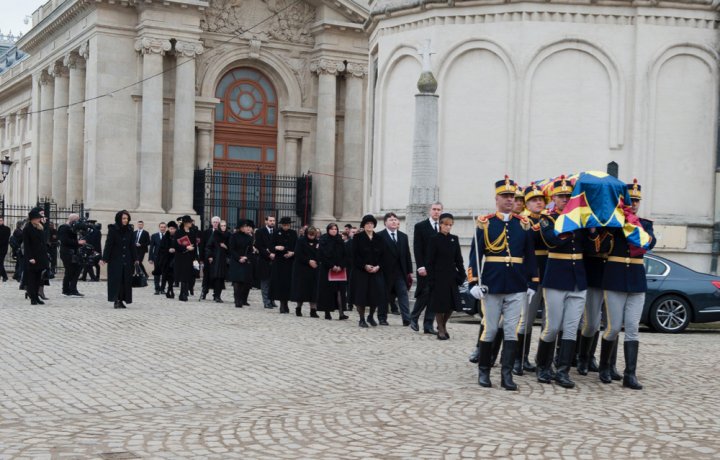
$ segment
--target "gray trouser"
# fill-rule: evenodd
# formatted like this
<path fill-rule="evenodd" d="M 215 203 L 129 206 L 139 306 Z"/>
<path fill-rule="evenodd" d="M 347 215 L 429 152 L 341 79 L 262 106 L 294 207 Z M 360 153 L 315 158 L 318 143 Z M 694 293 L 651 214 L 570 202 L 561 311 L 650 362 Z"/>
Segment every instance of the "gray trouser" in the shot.
<path fill-rule="evenodd" d="M 526 303 L 523 307 L 522 314 L 519 323 L 517 332 L 520 334 L 526 334 L 528 330 L 532 330 L 533 323 L 542 304 L 543 298 L 543 289 L 539 289 L 533 296 L 529 306 Z"/>
<path fill-rule="evenodd" d="M 547 288 L 545 288 L 543 293 L 545 300 L 545 321 L 541 339 L 546 342 L 555 342 L 559 330 L 568 331 L 577 331 L 580 319 L 582 315 L 585 304 L 586 296 L 586 290 L 565 291 Z M 576 334 L 574 333 L 563 335 L 563 340 L 576 340 Z"/>
<path fill-rule="evenodd" d="M 607 322 L 607 326 L 603 336 L 604 340 L 614 341 L 623 327 L 625 330 L 625 341 L 639 341 L 639 324 L 645 301 L 645 292 L 635 293 L 613 291 L 605 291 L 605 305 Z"/>
<path fill-rule="evenodd" d="M 601 288 L 588 287 L 587 291 L 584 315 L 584 319 L 582 323 L 582 335 L 588 338 L 593 337 L 595 333 L 599 331 L 602 313 L 602 307 L 604 296 L 604 292 Z"/>
<path fill-rule="evenodd" d="M 261 287 L 261 291 L 263 303 L 264 306 L 268 306 L 272 304 L 272 301 L 269 296 L 270 283 L 271 281 L 269 277 L 268 279 L 264 279 L 260 281 Z"/>
<path fill-rule="evenodd" d="M 503 320 L 504 341 L 517 341 L 516 327 L 519 321 L 522 309 L 526 302 L 527 295 L 525 291 L 520 293 L 504 294 L 486 294 L 481 301 L 481 305 L 483 313 L 483 332 L 479 340 L 486 342 L 492 342 L 495 338 L 502 316 Z"/>

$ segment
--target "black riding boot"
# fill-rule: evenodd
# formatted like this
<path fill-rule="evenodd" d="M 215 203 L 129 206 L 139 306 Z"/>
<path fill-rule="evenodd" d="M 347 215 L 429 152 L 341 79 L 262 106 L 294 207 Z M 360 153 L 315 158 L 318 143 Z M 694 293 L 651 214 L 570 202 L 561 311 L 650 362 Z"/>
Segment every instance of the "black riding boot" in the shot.
<path fill-rule="evenodd" d="M 492 343 L 481 341 L 479 346 L 478 369 L 478 384 L 483 387 L 491 387 L 492 385 L 490 378 L 490 373 L 491 365 L 490 367 Z"/>
<path fill-rule="evenodd" d="M 597 347 L 600 333 L 596 332 L 593 337 L 589 353 L 590 358 L 588 368 L 589 372 L 599 372 L 598 362 L 595 357 Z"/>
<path fill-rule="evenodd" d="M 498 328 L 497 333 L 492 343 L 491 356 L 491 367 L 494 367 L 500 352 L 503 340 L 504 334 L 504 328 Z"/>
<path fill-rule="evenodd" d="M 530 372 L 536 372 L 536 366 L 530 363 L 529 359 L 529 355 L 532 338 L 532 330 L 529 330 L 526 335 L 526 340 L 524 344 L 523 354 L 522 352 L 523 368 L 524 370 Z"/>
<path fill-rule="evenodd" d="M 580 375 L 587 375 L 588 371 L 590 356 L 590 347 L 591 347 L 593 338 L 585 337 L 581 335 L 580 337 L 579 350 L 577 364 L 577 370 Z"/>
<path fill-rule="evenodd" d="M 639 382 L 636 376 L 636 369 L 639 347 L 639 341 L 624 341 L 624 348 L 625 360 L 626 366 L 624 371 L 623 386 L 629 388 L 636 390 L 640 390 L 644 387 Z"/>
<path fill-rule="evenodd" d="M 552 374 L 551 365 L 555 346 L 554 342 L 547 342 L 540 339 L 538 343 L 537 360 L 536 374 L 538 382 L 550 384 L 552 380 Z"/>
<path fill-rule="evenodd" d="M 611 371 L 610 370 L 611 365 L 610 362 L 616 343 L 616 341 L 608 341 L 603 338 L 601 341 L 601 349 L 599 367 L 599 378 L 602 382 L 607 384 L 612 383 Z"/>
<path fill-rule="evenodd" d="M 512 375 L 513 365 L 515 361 L 515 357 L 518 341 L 505 341 L 502 351 L 501 362 L 501 387 L 509 391 L 517 391 L 518 387 L 513 381 Z"/>
<path fill-rule="evenodd" d="M 562 341 L 563 335 L 563 331 L 559 331 L 556 338 L 555 348 L 554 355 L 553 363 L 557 369 L 558 366 L 559 368 L 559 363 L 560 349 Z"/>
<path fill-rule="evenodd" d="M 519 352 L 520 353 L 516 352 L 512 370 L 512 373 L 519 376 L 523 376 L 523 367 L 522 363 L 524 347 L 526 341 L 530 339 L 524 334 L 518 334 L 517 339 L 517 344 L 520 348 Z"/>
<path fill-rule="evenodd" d="M 617 359 L 617 355 L 619 336 L 615 341 L 615 346 L 612 353 L 610 363 L 610 372 L 612 380 L 619 381 L 623 379 L 623 378 L 619 373 L 616 366 Z"/>
<path fill-rule="evenodd" d="M 560 350 L 558 361 L 559 364 L 555 376 L 555 381 L 561 386 L 565 388 L 573 388 L 576 384 L 569 378 L 569 372 L 571 368 L 572 361 L 575 354 L 575 341 L 571 340 L 562 340 Z"/>

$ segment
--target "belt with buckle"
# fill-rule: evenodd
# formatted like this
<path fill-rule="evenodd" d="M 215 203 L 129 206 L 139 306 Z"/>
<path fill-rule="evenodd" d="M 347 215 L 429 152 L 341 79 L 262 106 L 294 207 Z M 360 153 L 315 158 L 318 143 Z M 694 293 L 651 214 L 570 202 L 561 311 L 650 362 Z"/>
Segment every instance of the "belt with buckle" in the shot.
<path fill-rule="evenodd" d="M 485 262 L 510 263 L 516 263 L 521 264 L 525 261 L 522 257 L 500 256 L 489 256 L 485 257 Z"/>
<path fill-rule="evenodd" d="M 643 258 L 620 257 L 616 256 L 609 256 L 607 260 L 610 262 L 623 263 L 630 265 L 628 264 L 643 264 L 644 262 Z"/>
<path fill-rule="evenodd" d="M 560 253 L 551 252 L 547 255 L 550 259 L 571 260 L 582 260 L 583 258 L 583 254 L 581 253 L 570 253 L 572 254 Z"/>

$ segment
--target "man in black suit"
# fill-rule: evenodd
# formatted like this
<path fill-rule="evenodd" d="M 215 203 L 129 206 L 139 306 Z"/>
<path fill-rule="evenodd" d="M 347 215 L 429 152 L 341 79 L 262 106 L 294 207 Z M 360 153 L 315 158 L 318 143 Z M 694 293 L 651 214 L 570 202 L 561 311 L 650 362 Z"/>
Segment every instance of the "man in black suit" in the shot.
<path fill-rule="evenodd" d="M 137 261 L 139 262 L 139 266 L 147 278 L 147 273 L 144 267 L 143 262 L 144 258 L 148 251 L 148 247 L 150 242 L 150 236 L 148 232 L 144 228 L 144 221 L 137 221 L 136 228 L 134 236 L 135 243 L 137 250 Z"/>
<path fill-rule="evenodd" d="M 66 296 L 77 296 L 81 297 L 84 296 L 77 291 L 77 284 L 82 268 L 78 260 L 77 256 L 79 248 L 87 242 L 83 239 L 79 239 L 77 235 L 73 232 L 73 226 L 81 217 L 77 214 L 69 214 L 67 222 L 58 228 L 58 238 L 60 246 L 60 257 L 63 263 L 64 271 L 64 276 L 62 282 L 62 294 Z"/>
<path fill-rule="evenodd" d="M 221 219 L 218 215 L 211 218 L 211 226 L 203 232 L 199 246 L 199 255 L 200 259 L 203 263 L 203 270 L 202 288 L 200 298 L 200 300 L 205 300 L 210 288 L 209 284 L 210 278 L 210 262 L 207 257 L 206 250 L 207 245 L 211 240 L 215 232 L 219 230 Z"/>
<path fill-rule="evenodd" d="M 161 280 L 162 276 L 162 267 L 155 266 L 158 257 L 158 253 L 162 239 L 167 229 L 167 225 L 164 221 L 159 224 L 159 231 L 153 234 L 150 239 L 149 250 L 149 263 L 153 265 L 153 269 L 155 292 L 155 296 L 165 292 L 164 280 Z"/>
<path fill-rule="evenodd" d="M 2 281 L 5 282 L 8 280 L 8 276 L 4 267 L 4 261 L 8 251 L 10 235 L 11 235 L 10 228 L 4 225 L 4 218 L 0 216 L 0 276 L 2 277 Z"/>
<path fill-rule="evenodd" d="M 429 287 L 427 281 L 427 272 L 425 266 L 426 256 L 430 238 L 439 231 L 439 217 L 443 210 L 443 206 L 439 201 L 431 205 L 429 213 L 430 218 L 417 223 L 414 228 L 414 234 L 413 249 L 415 260 L 417 267 L 418 280 L 415 293 L 415 304 L 411 316 L 411 322 L 410 327 L 415 331 L 419 331 L 419 327 L 418 322 L 424 308 L 425 310 L 429 301 Z M 425 333 L 430 334 L 437 334 L 433 327 L 434 319 L 434 313 L 427 309 L 424 316 L 423 327 Z"/>
<path fill-rule="evenodd" d="M 272 238 L 275 231 L 275 224 L 276 220 L 274 216 L 267 216 L 265 219 L 265 226 L 257 230 L 255 234 L 255 246 L 259 253 L 258 266 L 257 275 L 260 281 L 263 303 L 265 308 L 276 308 L 277 306 L 270 298 L 270 294 L 271 268 L 272 262 L 275 257 L 274 250 L 272 246 Z"/>
<path fill-rule="evenodd" d="M 407 235 L 399 230 L 400 221 L 395 213 L 389 212 L 384 215 L 384 223 L 385 229 L 379 232 L 378 235 L 386 245 L 386 249 L 383 254 L 382 270 L 385 278 L 386 296 L 386 302 L 393 297 L 397 298 L 404 326 L 408 326 L 411 322 L 409 306 L 408 288 L 412 281 L 412 263 Z M 379 325 L 387 325 L 388 303 L 385 303 L 378 311 Z"/>

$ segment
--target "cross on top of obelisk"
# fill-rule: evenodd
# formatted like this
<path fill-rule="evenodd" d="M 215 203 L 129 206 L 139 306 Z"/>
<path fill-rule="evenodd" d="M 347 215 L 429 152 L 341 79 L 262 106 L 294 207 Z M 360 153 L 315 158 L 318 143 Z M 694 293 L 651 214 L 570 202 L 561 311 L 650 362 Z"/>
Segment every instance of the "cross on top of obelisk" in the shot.
<path fill-rule="evenodd" d="M 417 50 L 418 54 L 422 57 L 422 72 L 432 72 L 431 65 L 431 55 L 436 53 L 431 50 L 431 39 L 426 39 L 424 43 L 418 46 Z"/>

